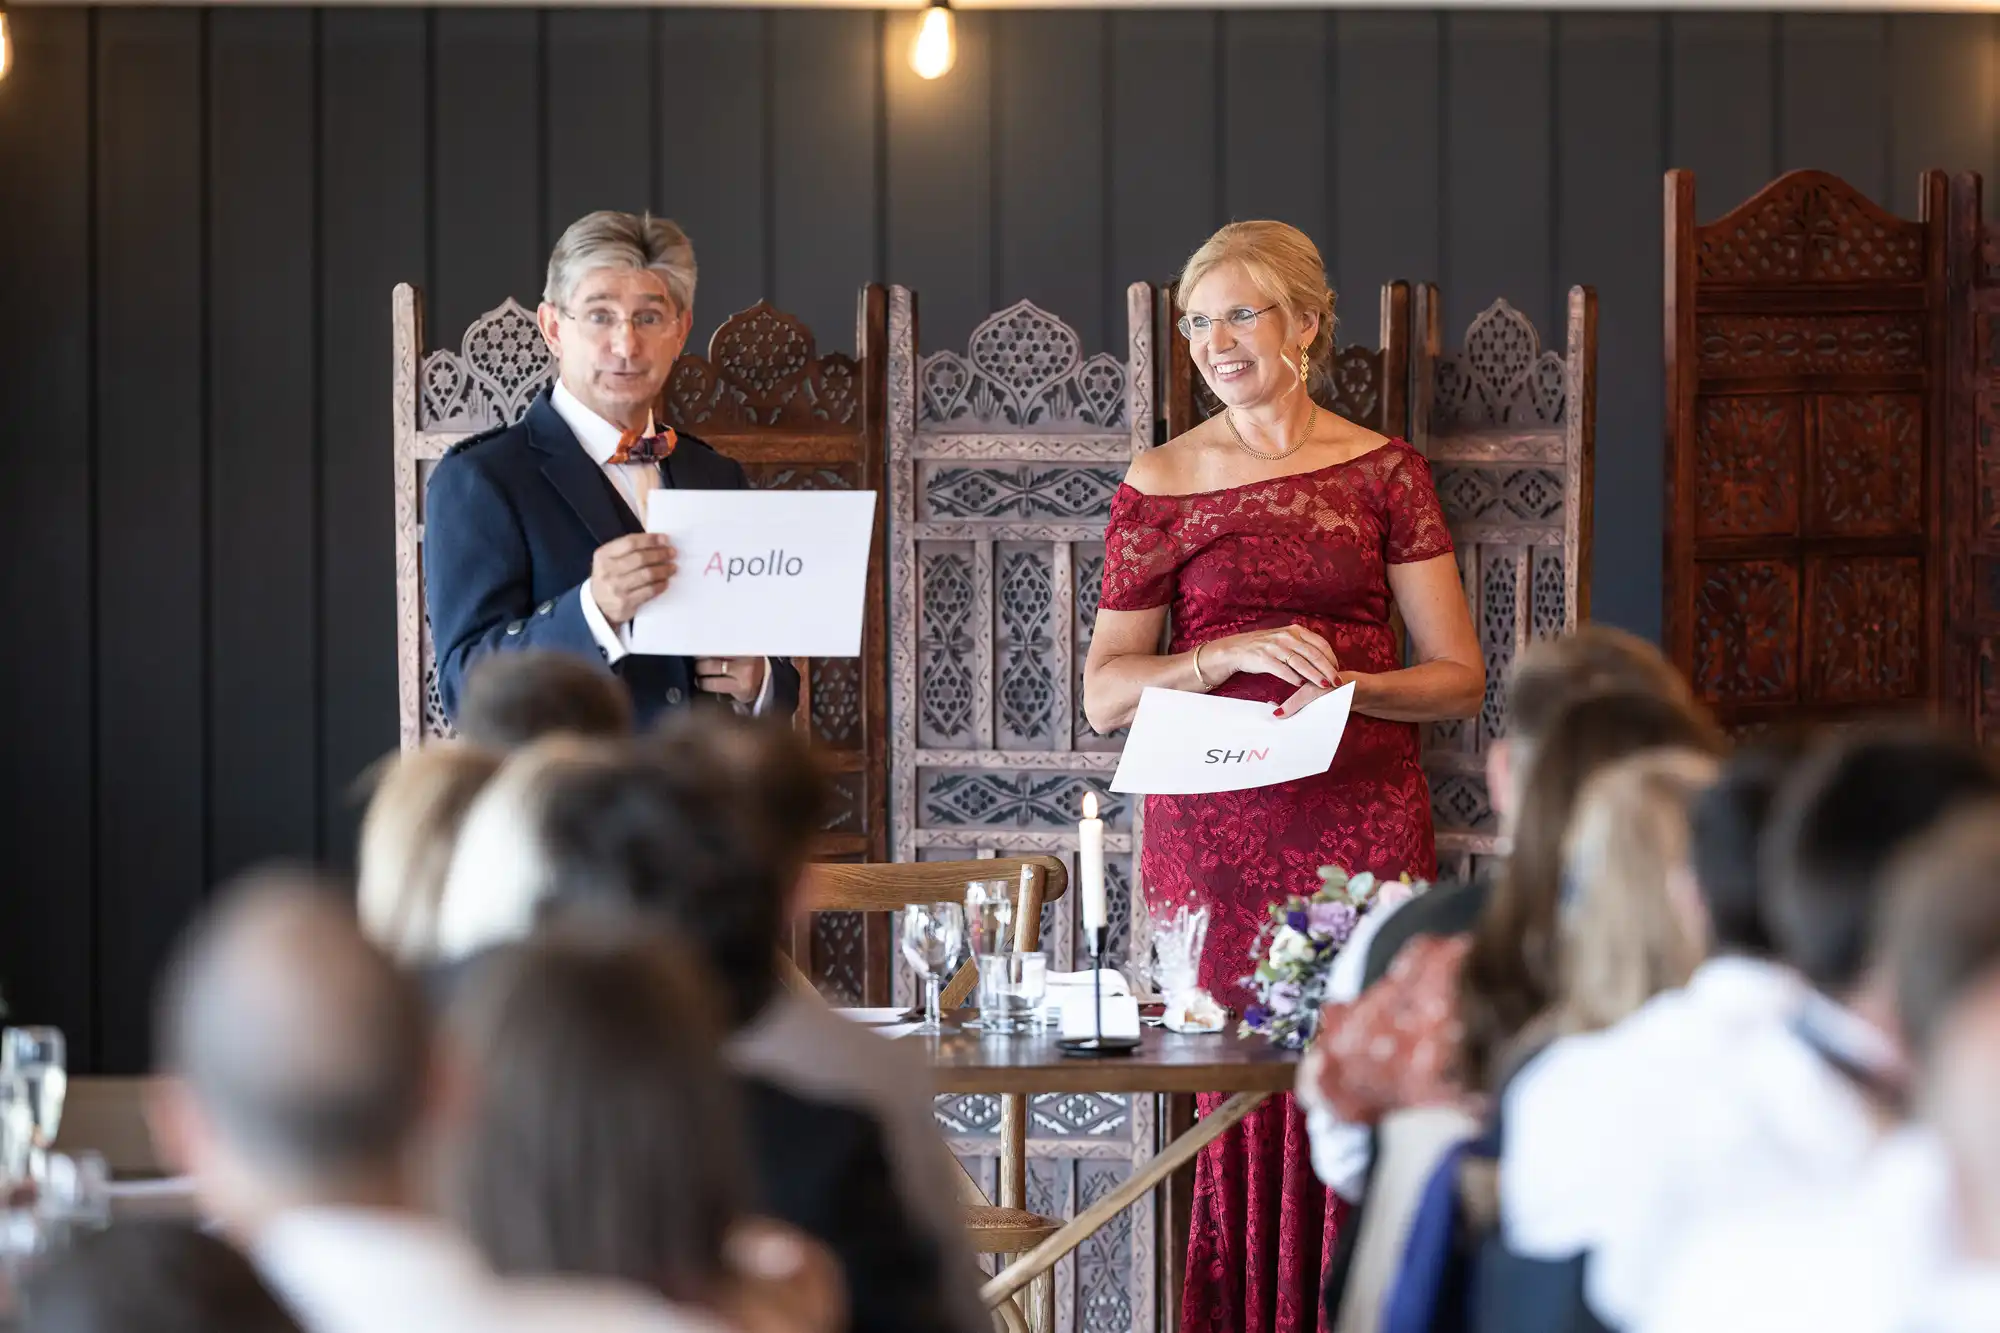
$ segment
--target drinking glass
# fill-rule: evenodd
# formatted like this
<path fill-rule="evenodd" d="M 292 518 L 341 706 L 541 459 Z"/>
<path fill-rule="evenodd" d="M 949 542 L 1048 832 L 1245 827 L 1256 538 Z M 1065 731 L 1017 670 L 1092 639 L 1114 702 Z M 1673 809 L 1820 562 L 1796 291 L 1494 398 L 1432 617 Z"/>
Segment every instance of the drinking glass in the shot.
<path fill-rule="evenodd" d="M 1012 1035 L 1027 1031 L 1045 995 L 1047 986 L 1047 957 L 1038 952 L 1009 952 L 978 957 L 980 1026 L 983 1031 L 998 1035 Z"/>
<path fill-rule="evenodd" d="M 951 902 L 906 905 L 901 918 L 900 943 L 904 959 L 924 978 L 926 990 L 925 1021 L 912 1031 L 920 1035 L 938 1035 L 946 1030 L 942 1020 L 940 994 L 944 975 L 963 947 L 965 935 L 964 913 L 959 904 Z"/>
<path fill-rule="evenodd" d="M 40 1181 L 47 1153 L 58 1135 L 66 1091 L 66 1046 L 62 1032 L 52 1026 L 8 1027 L 0 1036 L 0 1072 L 18 1077 L 25 1086 L 32 1133 L 29 1169 L 34 1179 Z"/>
<path fill-rule="evenodd" d="M 970 946 L 975 955 L 1003 954 L 1011 949 L 1015 896 L 1015 889 L 1011 881 L 997 879 L 971 881 L 966 886 L 966 915 Z"/>

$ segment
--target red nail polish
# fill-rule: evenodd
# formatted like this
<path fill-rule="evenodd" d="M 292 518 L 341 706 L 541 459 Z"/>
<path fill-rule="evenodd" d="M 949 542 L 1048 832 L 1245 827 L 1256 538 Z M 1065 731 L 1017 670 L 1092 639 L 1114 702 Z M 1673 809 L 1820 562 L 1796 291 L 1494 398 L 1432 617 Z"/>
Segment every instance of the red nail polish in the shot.
<path fill-rule="evenodd" d="M 1274 709 L 1274 715 L 1278 717 L 1283 717 L 1285 714 L 1283 706 L 1279 706 Z"/>

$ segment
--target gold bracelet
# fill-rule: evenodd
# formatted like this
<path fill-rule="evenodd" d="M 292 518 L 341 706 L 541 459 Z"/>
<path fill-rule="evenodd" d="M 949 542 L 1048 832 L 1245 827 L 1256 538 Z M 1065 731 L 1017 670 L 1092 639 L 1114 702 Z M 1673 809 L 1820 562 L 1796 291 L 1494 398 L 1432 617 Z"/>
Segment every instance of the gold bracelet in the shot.
<path fill-rule="evenodd" d="M 1199 644 L 1193 651 L 1193 665 L 1198 681 L 1203 689 L 1207 690 L 1212 688 L 1201 669 L 1200 662 L 1200 653 L 1205 644 Z"/>

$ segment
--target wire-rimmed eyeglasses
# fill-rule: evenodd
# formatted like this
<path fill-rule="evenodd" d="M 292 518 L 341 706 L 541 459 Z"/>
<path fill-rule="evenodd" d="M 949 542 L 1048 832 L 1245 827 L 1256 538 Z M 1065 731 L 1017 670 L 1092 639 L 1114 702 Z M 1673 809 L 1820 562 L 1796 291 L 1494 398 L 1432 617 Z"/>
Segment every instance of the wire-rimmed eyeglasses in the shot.
<path fill-rule="evenodd" d="M 1196 313 L 1184 314 L 1177 319 L 1177 327 L 1184 338 L 1192 342 L 1205 341 L 1211 336 L 1215 323 L 1226 322 L 1240 335 L 1252 330 L 1261 316 L 1278 308 L 1278 302 L 1261 309 L 1239 307 L 1215 318 Z"/>

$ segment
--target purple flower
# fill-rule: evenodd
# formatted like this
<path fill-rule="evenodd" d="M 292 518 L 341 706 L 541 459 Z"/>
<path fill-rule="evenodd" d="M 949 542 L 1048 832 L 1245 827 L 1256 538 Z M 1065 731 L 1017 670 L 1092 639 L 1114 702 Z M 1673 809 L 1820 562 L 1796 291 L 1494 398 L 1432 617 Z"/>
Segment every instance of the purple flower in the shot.
<path fill-rule="evenodd" d="M 1254 1029 L 1260 1029 L 1268 1022 L 1269 1013 L 1263 1006 L 1252 1004 L 1246 1007 L 1244 1014 L 1244 1022 Z"/>
<path fill-rule="evenodd" d="M 1356 910 L 1349 904 L 1339 902 L 1313 903 L 1308 912 L 1310 931 L 1316 936 L 1329 938 L 1336 943 L 1344 943 L 1352 933 L 1358 918 Z"/>
<path fill-rule="evenodd" d="M 1294 982 L 1283 982 L 1272 986 L 1268 996 L 1271 1012 L 1280 1017 L 1296 1013 L 1303 992 L 1301 986 Z"/>
<path fill-rule="evenodd" d="M 1307 931 L 1308 917 L 1308 912 L 1294 908 L 1288 911 L 1285 916 L 1285 923 L 1294 930 L 1302 932 Z"/>

